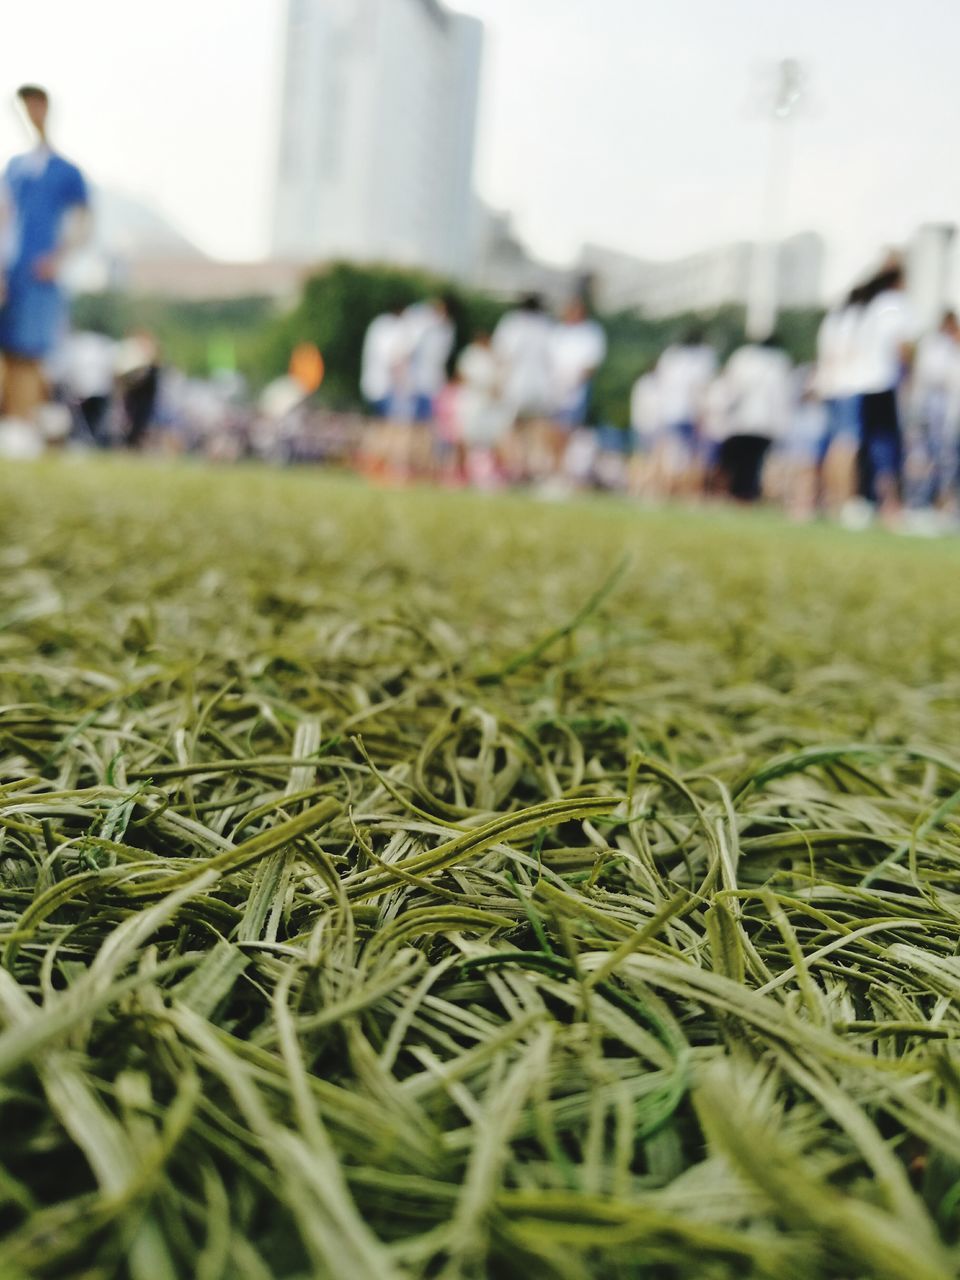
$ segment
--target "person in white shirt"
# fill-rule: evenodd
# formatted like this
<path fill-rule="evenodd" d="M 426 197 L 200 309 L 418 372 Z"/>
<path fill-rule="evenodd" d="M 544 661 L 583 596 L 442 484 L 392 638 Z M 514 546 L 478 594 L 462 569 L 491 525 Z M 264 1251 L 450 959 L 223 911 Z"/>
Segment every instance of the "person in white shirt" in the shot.
<path fill-rule="evenodd" d="M 789 431 L 785 439 L 780 442 L 776 452 L 780 455 L 783 496 L 787 510 L 796 519 L 805 520 L 811 518 L 816 511 L 818 491 L 818 460 L 824 435 L 828 432 L 826 403 L 822 400 L 817 367 L 801 366 L 794 370 Z"/>
<path fill-rule="evenodd" d="M 492 337 L 493 350 L 500 367 L 503 400 L 510 422 L 510 435 L 503 441 L 502 453 L 507 470 L 513 479 L 519 481 L 531 478 L 540 470 L 540 459 L 552 457 L 550 447 L 551 429 L 547 423 L 551 407 L 553 318 L 545 311 L 542 300 L 538 294 L 528 294 L 521 298 L 517 306 L 506 312 L 497 324 Z"/>
<path fill-rule="evenodd" d="M 861 442 L 858 345 L 864 290 L 858 287 L 851 291 L 844 303 L 826 314 L 821 325 L 817 340 L 816 390 L 824 406 L 825 425 L 816 456 L 816 501 L 835 513 L 854 495 L 856 484 L 856 461 Z"/>
<path fill-rule="evenodd" d="M 554 322 L 544 309 L 541 298 L 534 293 L 523 297 L 518 306 L 505 313 L 499 321 L 493 333 L 492 349 L 501 367 L 504 404 L 509 408 L 515 421 L 543 419 L 550 411 L 551 377 L 551 344 Z"/>
<path fill-rule="evenodd" d="M 404 378 L 406 354 L 402 306 L 398 305 L 377 316 L 370 322 L 365 333 L 361 354 L 360 391 L 373 420 L 364 432 L 361 453 L 361 467 L 373 477 L 399 470 L 410 449 L 406 428 L 400 425 L 406 409 Z"/>
<path fill-rule="evenodd" d="M 117 358 L 117 343 L 103 333 L 89 330 L 70 333 L 65 341 L 59 363 L 59 382 L 68 400 L 75 408 L 92 441 L 100 446 L 108 444 L 108 418 L 114 387 L 114 377 Z"/>
<path fill-rule="evenodd" d="M 403 483 L 414 472 L 427 472 L 431 469 L 433 452 L 429 427 L 434 423 L 437 398 L 446 384 L 448 375 L 447 367 L 455 343 L 455 327 L 453 321 L 454 299 L 447 295 L 412 304 L 399 316 L 394 383 L 391 399 L 389 431 L 384 434 L 386 445 L 386 470 L 389 478 Z"/>
<path fill-rule="evenodd" d="M 509 413 L 501 396 L 501 372 L 489 334 L 480 331 L 458 357 L 456 368 L 461 387 L 459 410 L 463 441 L 468 449 L 493 449 L 500 443 L 509 425 Z"/>
<path fill-rule="evenodd" d="M 862 479 L 863 496 L 878 505 L 882 516 L 893 519 L 899 511 L 903 453 L 902 438 L 898 403 L 898 390 L 911 361 L 916 325 L 904 293 L 903 271 L 898 263 L 886 268 L 871 282 L 858 331 L 859 378 L 861 391 L 862 457 L 864 472 Z"/>
<path fill-rule="evenodd" d="M 655 367 L 661 416 L 661 427 L 658 451 L 663 481 L 669 491 L 676 494 L 688 493 L 701 488 L 702 469 L 700 465 L 702 454 L 699 423 L 704 392 L 718 370 L 715 351 L 705 341 L 702 331 L 693 328 L 682 341 L 666 347 Z"/>
<path fill-rule="evenodd" d="M 454 303 L 449 295 L 414 304 L 406 309 L 401 318 L 402 328 L 402 353 L 404 364 L 404 390 L 406 398 L 405 413 L 414 423 L 429 423 L 433 417 L 434 401 L 447 380 L 447 366 L 454 347 L 455 335 L 453 316 Z"/>
<path fill-rule="evenodd" d="M 724 444 L 732 433 L 730 415 L 730 397 L 728 383 L 721 371 L 713 378 L 704 391 L 701 404 L 701 436 L 704 459 L 704 492 L 708 495 L 722 494 L 724 490 L 723 478 L 719 465 L 720 454 Z"/>
<path fill-rule="evenodd" d="M 955 311 L 946 311 L 937 330 L 924 336 L 918 344 L 911 378 L 910 417 L 924 456 L 924 470 L 915 497 L 918 505 L 950 505 L 955 501 L 958 477 L 958 441 L 960 437 L 960 327 Z"/>
<path fill-rule="evenodd" d="M 374 418 L 390 417 L 397 395 L 400 366 L 403 358 L 401 309 L 397 307 L 374 318 L 366 330 L 361 358 L 360 391 Z"/>
<path fill-rule="evenodd" d="M 630 424 L 636 447 L 641 453 L 649 453 L 652 449 L 660 428 L 661 418 L 659 386 L 654 370 L 647 369 L 633 384 L 630 400 Z"/>
<path fill-rule="evenodd" d="M 837 369 L 839 354 L 838 336 L 849 300 L 848 298 L 825 312 L 818 330 L 816 341 L 816 385 L 819 394 L 824 403 L 828 404 L 836 397 Z"/>
<path fill-rule="evenodd" d="M 728 406 L 730 434 L 720 447 L 718 463 L 729 495 L 740 502 L 753 502 L 760 496 L 763 462 L 772 442 L 785 438 L 789 430 L 791 417 L 791 362 L 774 335 L 759 344 L 748 343 L 733 353 L 727 364 L 724 375 Z"/>
<path fill-rule="evenodd" d="M 658 496 L 658 485 L 654 462 L 654 452 L 660 425 L 660 408 L 657 381 L 653 368 L 649 368 L 637 378 L 633 385 L 630 398 L 630 426 L 634 445 L 630 466 L 629 490 L 635 496 Z"/>
<path fill-rule="evenodd" d="M 582 297 L 577 297 L 568 304 L 561 319 L 552 332 L 550 347 L 551 367 L 551 423 L 546 440 L 546 455 L 554 472 L 559 472 L 571 434 L 587 424 L 594 376 L 606 357 L 607 348 L 606 335 L 598 322 L 590 317 Z"/>
<path fill-rule="evenodd" d="M 552 415 L 554 423 L 566 430 L 585 425 L 588 414 L 593 377 L 606 358 L 607 347 L 606 336 L 600 324 L 589 316 L 583 300 L 578 298 L 568 304 L 561 322 L 553 330 L 550 346 L 552 383 Z"/>

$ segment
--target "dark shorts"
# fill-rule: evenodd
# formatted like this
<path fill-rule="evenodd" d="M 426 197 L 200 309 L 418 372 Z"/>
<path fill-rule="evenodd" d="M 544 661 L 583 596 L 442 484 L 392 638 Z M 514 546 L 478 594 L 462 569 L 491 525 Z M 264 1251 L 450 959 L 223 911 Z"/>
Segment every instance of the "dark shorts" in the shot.
<path fill-rule="evenodd" d="M 388 395 L 376 400 L 371 400 L 367 402 L 370 416 L 381 419 L 391 416 L 392 402 L 391 397 Z"/>
<path fill-rule="evenodd" d="M 418 394 L 414 397 L 412 403 L 412 411 L 411 415 L 413 423 L 426 423 L 432 421 L 434 414 L 434 403 L 433 398 L 427 395 Z"/>
<path fill-rule="evenodd" d="M 384 401 L 385 411 L 382 416 L 392 419 L 398 423 L 415 424 L 425 424 L 433 421 L 434 413 L 434 398 L 424 394 L 395 394 Z"/>
<path fill-rule="evenodd" d="M 591 389 L 590 384 L 586 383 L 580 387 L 561 405 L 552 413 L 552 419 L 555 425 L 565 430 L 570 430 L 585 425 L 589 413 Z"/>
<path fill-rule="evenodd" d="M 760 496 L 762 465 L 772 439 L 766 436 L 742 434 L 730 437 L 720 446 L 718 461 L 720 469 L 725 476 L 730 495 L 741 501 L 754 501 Z"/>
<path fill-rule="evenodd" d="M 692 421 L 679 421 L 671 424 L 666 428 L 667 432 L 672 439 L 692 452 L 696 451 L 698 440 L 698 434 L 696 426 Z"/>
<path fill-rule="evenodd" d="M 833 442 L 841 442 L 854 449 L 859 447 L 861 436 L 861 396 L 848 396 L 830 399 L 825 402 L 827 416 L 826 429 L 819 443 L 817 451 L 817 463 L 822 466 Z"/>
<path fill-rule="evenodd" d="M 865 394 L 861 399 L 862 444 L 861 455 L 861 495 L 871 499 L 876 497 L 875 488 L 876 480 L 881 477 L 899 482 L 902 473 L 903 451 L 896 392 L 892 389 L 881 392 Z"/>
<path fill-rule="evenodd" d="M 701 449 L 701 456 L 705 466 L 711 470 L 715 470 L 719 465 L 720 457 L 723 446 L 722 442 L 716 440 L 704 439 Z"/>
<path fill-rule="evenodd" d="M 19 261 L 7 274 L 5 297 L 0 309 L 0 350 L 23 359 L 43 360 L 54 350 L 66 327 L 67 321 L 67 305 L 64 293 L 55 282 L 37 280 L 34 275 L 34 261 Z"/>

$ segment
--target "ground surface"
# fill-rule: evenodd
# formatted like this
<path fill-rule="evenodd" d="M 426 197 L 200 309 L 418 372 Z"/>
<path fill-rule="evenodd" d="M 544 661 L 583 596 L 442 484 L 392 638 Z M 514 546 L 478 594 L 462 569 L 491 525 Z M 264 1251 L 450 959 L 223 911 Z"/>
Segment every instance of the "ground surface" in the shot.
<path fill-rule="evenodd" d="M 171 469 L 113 461 L 11 468 L 0 474 L 0 782 L 0 1277 L 172 1278 L 607 1277 L 895 1277 L 940 1280 L 957 1274 L 960 1191 L 960 827 L 960 553 L 957 546 L 789 527 L 768 515 L 641 513 L 614 501 L 545 506 L 515 498 L 377 492 L 313 473 Z"/>

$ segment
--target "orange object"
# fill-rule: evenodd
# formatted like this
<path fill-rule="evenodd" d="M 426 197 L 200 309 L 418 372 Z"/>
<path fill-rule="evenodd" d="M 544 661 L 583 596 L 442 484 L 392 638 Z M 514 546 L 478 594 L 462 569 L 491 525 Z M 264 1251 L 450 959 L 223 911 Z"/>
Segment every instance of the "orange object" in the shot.
<path fill-rule="evenodd" d="M 323 381 L 325 370 L 322 354 L 314 343 L 305 342 L 297 345 L 292 353 L 289 365 L 289 374 L 301 387 L 306 395 L 312 394 L 319 388 Z"/>

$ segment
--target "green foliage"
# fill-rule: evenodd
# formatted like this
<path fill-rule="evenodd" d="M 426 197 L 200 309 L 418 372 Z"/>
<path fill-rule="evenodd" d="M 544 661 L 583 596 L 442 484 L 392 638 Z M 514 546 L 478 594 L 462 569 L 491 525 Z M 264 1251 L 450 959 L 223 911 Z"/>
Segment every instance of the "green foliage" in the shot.
<path fill-rule="evenodd" d="M 815 359 L 817 331 L 823 318 L 823 310 L 815 308 L 784 311 L 780 316 L 778 322 L 778 333 L 783 346 L 797 363 L 809 363 Z"/>
<path fill-rule="evenodd" d="M 147 330 L 157 338 L 165 359 L 193 376 L 209 373 L 211 357 L 218 351 L 233 349 L 240 370 L 248 371 L 254 361 L 265 336 L 277 322 L 277 304 L 270 298 L 255 296 L 221 300 L 187 300 L 108 292 L 80 296 L 73 302 L 73 325 L 79 329 L 91 328 L 119 339 L 136 329 Z"/>
<path fill-rule="evenodd" d="M 141 300 L 119 292 L 110 291 L 99 293 L 78 295 L 72 302 L 72 325 L 79 330 L 93 330 L 119 339 L 132 327 L 139 322 L 138 316 Z"/>
<path fill-rule="evenodd" d="M 277 319 L 265 333 L 248 371 L 260 383 L 285 371 L 292 347 L 303 341 L 315 343 L 324 356 L 327 372 L 320 398 L 335 407 L 352 408 L 359 404 L 359 382 L 362 345 L 367 326 L 378 315 L 440 294 L 451 295 L 457 335 L 455 355 L 478 329 L 491 329 L 505 308 L 490 298 L 421 272 L 384 267 L 367 267 L 346 263 L 337 263 L 307 279 L 301 299 L 294 310 Z"/>

